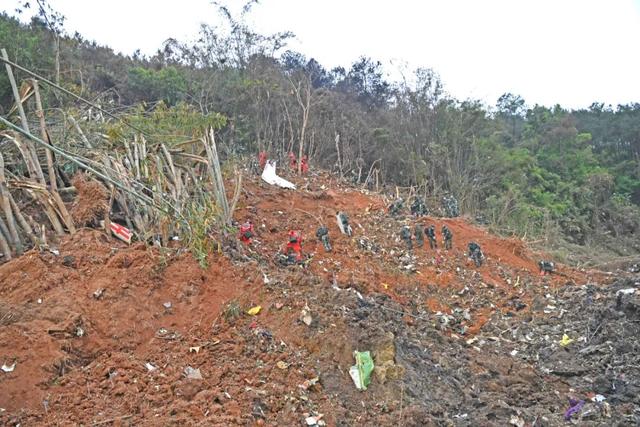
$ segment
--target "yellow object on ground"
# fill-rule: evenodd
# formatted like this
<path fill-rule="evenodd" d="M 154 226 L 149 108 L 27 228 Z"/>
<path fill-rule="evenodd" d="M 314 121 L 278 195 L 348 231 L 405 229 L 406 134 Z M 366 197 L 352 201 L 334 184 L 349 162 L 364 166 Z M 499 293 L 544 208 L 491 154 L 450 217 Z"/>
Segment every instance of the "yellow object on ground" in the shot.
<path fill-rule="evenodd" d="M 561 340 L 560 341 L 560 345 L 563 346 L 563 347 L 568 345 L 574 341 L 574 340 L 570 338 L 567 334 L 564 334 Z"/>
<path fill-rule="evenodd" d="M 247 313 L 250 315 L 257 315 L 261 310 L 261 306 L 255 306 L 248 310 Z"/>

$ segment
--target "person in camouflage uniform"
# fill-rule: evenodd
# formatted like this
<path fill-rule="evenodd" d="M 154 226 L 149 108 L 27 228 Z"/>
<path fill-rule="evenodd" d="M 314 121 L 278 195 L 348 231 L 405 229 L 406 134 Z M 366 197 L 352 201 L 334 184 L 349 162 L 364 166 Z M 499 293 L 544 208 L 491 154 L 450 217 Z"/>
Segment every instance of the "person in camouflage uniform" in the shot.
<path fill-rule="evenodd" d="M 470 242 L 468 245 L 468 254 L 469 258 L 473 260 L 476 266 L 477 267 L 481 267 L 484 257 L 483 253 L 482 253 L 480 245 L 475 242 Z"/>
<path fill-rule="evenodd" d="M 445 214 L 448 217 L 457 217 L 460 215 L 458 202 L 456 198 L 452 195 L 447 194 L 443 199 L 442 203 Z"/>
<path fill-rule="evenodd" d="M 412 237 L 410 227 L 406 225 L 402 227 L 400 234 L 402 240 L 406 243 L 407 247 L 408 250 L 412 250 L 413 247 L 412 242 Z"/>
<path fill-rule="evenodd" d="M 338 226 L 342 233 L 347 235 L 347 236 L 351 237 L 353 232 L 352 227 L 350 226 L 348 217 L 346 213 L 341 211 L 336 212 L 336 217 L 338 225 Z"/>
<path fill-rule="evenodd" d="M 412 215 L 417 216 L 423 216 L 428 215 L 428 210 L 425 203 L 424 202 L 421 197 L 416 197 L 413 202 L 410 208 L 411 212 Z"/>
<path fill-rule="evenodd" d="M 416 246 L 421 248 L 424 244 L 424 228 L 422 224 L 418 223 L 417 223 L 414 228 L 414 233 L 416 242 Z"/>
<path fill-rule="evenodd" d="M 453 235 L 449 228 L 445 225 L 442 228 L 443 241 L 446 250 L 451 250 L 452 248 L 452 241 Z"/>
<path fill-rule="evenodd" d="M 329 232 L 327 227 L 323 225 L 322 225 L 317 229 L 316 234 L 317 238 L 321 241 L 324 247 L 327 252 L 331 252 L 332 249 L 331 246 L 328 233 Z"/>
<path fill-rule="evenodd" d="M 427 236 L 429 240 L 430 248 L 432 249 L 436 249 L 437 247 L 436 232 L 435 227 L 434 225 L 430 225 L 425 231 L 425 233 Z"/>
<path fill-rule="evenodd" d="M 538 263 L 540 270 L 540 275 L 544 276 L 553 273 L 555 269 L 555 265 L 553 262 L 549 261 L 545 261 L 543 260 Z"/>
<path fill-rule="evenodd" d="M 402 198 L 399 198 L 391 204 L 388 209 L 390 214 L 393 216 L 398 216 L 401 212 L 404 206 L 404 202 Z"/>

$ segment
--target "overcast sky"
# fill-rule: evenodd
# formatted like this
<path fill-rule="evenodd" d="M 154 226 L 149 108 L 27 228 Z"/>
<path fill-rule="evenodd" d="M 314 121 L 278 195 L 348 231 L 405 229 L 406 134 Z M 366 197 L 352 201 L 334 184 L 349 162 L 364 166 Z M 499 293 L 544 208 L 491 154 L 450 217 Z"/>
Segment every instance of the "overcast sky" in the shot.
<path fill-rule="evenodd" d="M 291 30 L 297 35 L 290 47 L 316 59 L 328 69 L 338 65 L 347 67 L 362 54 L 382 61 L 391 78 L 396 78 L 402 68 L 429 67 L 439 73 L 448 92 L 461 99 L 476 98 L 492 105 L 503 92 L 510 92 L 522 95 L 528 104 L 561 105 L 572 108 L 587 107 L 594 101 L 616 104 L 640 101 L 640 0 L 395 0 L 391 1 L 361 0 L 262 0 L 249 17 L 255 28 L 264 32 Z M 201 23 L 217 24 L 221 20 L 208 0 L 50 0 L 51 5 L 66 16 L 65 30 L 70 33 L 77 31 L 87 38 L 129 55 L 137 49 L 152 55 L 168 37 L 186 40 L 194 39 Z M 2 0 L 0 8 L 13 14 L 17 0 Z M 232 0 L 227 4 L 240 5 L 244 2 Z"/>

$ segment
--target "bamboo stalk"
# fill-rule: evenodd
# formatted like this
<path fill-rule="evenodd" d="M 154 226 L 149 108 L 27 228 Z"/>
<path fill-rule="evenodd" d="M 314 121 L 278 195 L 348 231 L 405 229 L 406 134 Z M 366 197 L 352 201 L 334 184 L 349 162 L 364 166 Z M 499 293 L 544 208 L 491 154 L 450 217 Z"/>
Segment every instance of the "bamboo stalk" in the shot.
<path fill-rule="evenodd" d="M 5 61 L 5 66 L 12 90 L 17 108 L 20 116 L 22 128 L 27 132 L 30 132 L 28 123 L 16 82 L 11 66 Z M 33 171 L 36 175 L 32 177 L 38 179 L 42 182 L 44 182 L 44 176 L 37 160 L 37 153 L 34 145 L 30 142 L 25 142 L 28 155 L 34 167 Z M 0 51 L 4 60 L 8 61 L 8 56 L 6 51 L 3 47 Z M 26 153 L 22 153 L 24 157 Z"/>
<path fill-rule="evenodd" d="M 229 208 L 223 181 L 214 135 L 213 128 L 209 128 L 209 138 L 205 137 L 203 140 L 209 161 L 209 168 L 214 189 L 218 203 L 223 212 L 223 220 L 225 224 L 230 224 Z"/>
<path fill-rule="evenodd" d="M 51 195 L 44 185 L 32 181 L 24 180 L 12 180 L 11 183 L 12 187 L 24 189 L 30 197 L 31 197 L 43 207 L 46 215 L 55 231 L 59 235 L 64 235 L 65 232 L 59 220 L 58 213 L 53 209 L 52 204 Z"/>
<path fill-rule="evenodd" d="M 33 87 L 35 95 L 36 109 L 36 114 L 39 118 L 41 135 L 42 139 L 50 144 L 52 144 L 48 137 L 46 130 L 46 126 L 44 116 L 37 80 L 33 79 L 31 83 Z M 45 149 L 47 161 L 47 166 L 51 189 L 54 191 L 57 189 L 57 184 L 55 172 L 53 164 L 53 159 L 51 151 L 47 149 Z"/>
<path fill-rule="evenodd" d="M 15 78 L 13 73 L 12 68 L 9 64 L 5 62 L 5 66 L 16 103 L 16 107 L 19 113 L 23 129 L 29 132 L 29 128 L 28 123 L 24 109 L 22 105 Z M 4 60 L 8 61 L 8 55 L 6 49 L 2 48 L 0 51 Z"/>
<path fill-rule="evenodd" d="M 51 191 L 50 192 L 56 208 L 61 218 L 70 234 L 74 234 L 76 231 L 73 220 L 57 190 L 57 179 L 53 162 L 53 152 L 49 149 L 45 148 L 50 187 Z M 37 108 L 36 113 L 39 117 L 41 134 L 44 141 L 48 142 L 49 145 L 53 145 L 48 136 L 40 94 L 37 80 L 33 79 L 32 82 L 35 96 L 36 108 Z"/>
<path fill-rule="evenodd" d="M 0 230 L 0 250 L 2 250 L 2 252 L 6 261 L 8 261 L 12 259 L 12 255 L 8 243 L 2 230 Z M 0 221 L 2 221 L 1 218 Z"/>
<path fill-rule="evenodd" d="M 93 149 L 93 147 L 83 132 L 78 123 L 73 117 L 69 115 L 68 118 L 71 123 L 74 127 L 80 136 L 85 146 L 89 149 Z"/>
<path fill-rule="evenodd" d="M 242 187 L 242 172 L 237 170 L 236 169 L 236 174 L 237 176 L 235 189 L 231 204 L 229 215 L 232 217 L 234 212 L 241 193 Z"/>
<path fill-rule="evenodd" d="M 11 207 L 8 195 L 9 193 L 5 178 L 4 159 L 0 152 L 0 204 L 5 216 L 8 230 L 8 236 L 10 244 L 15 250 L 18 255 L 22 254 L 23 248 Z"/>
<path fill-rule="evenodd" d="M 32 242 L 35 247 L 39 244 L 39 241 L 35 235 L 31 227 L 22 214 L 19 208 L 10 192 L 9 195 L 9 200 L 12 208 L 20 226 L 27 235 Z"/>

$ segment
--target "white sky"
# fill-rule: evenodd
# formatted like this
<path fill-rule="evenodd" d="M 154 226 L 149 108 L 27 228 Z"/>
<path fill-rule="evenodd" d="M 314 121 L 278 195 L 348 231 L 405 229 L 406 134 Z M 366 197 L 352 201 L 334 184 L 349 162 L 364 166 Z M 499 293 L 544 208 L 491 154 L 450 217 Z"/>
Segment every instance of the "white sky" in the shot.
<path fill-rule="evenodd" d="M 398 76 L 399 64 L 406 64 L 411 69 L 420 66 L 432 68 L 439 73 L 448 92 L 461 99 L 470 98 L 481 99 L 491 106 L 504 91 L 519 94 L 530 104 L 561 105 L 572 108 L 587 107 L 594 101 L 616 104 L 640 101 L 640 0 L 396 0 L 392 1 L 364 0 L 262 0 L 249 15 L 256 29 L 266 32 L 292 30 L 298 38 L 290 47 L 316 59 L 328 69 L 341 64 L 346 68 L 362 54 L 382 61 L 390 76 Z M 196 36 L 200 23 L 217 24 L 220 18 L 208 0 L 50 0 L 50 4 L 67 17 L 66 32 L 78 31 L 86 38 L 128 54 L 139 48 L 143 53 L 153 54 L 169 36 L 188 41 Z M 12 13 L 18 0 L 2 0 L 0 8 Z M 242 5 L 242 0 L 229 0 L 228 5 Z"/>

